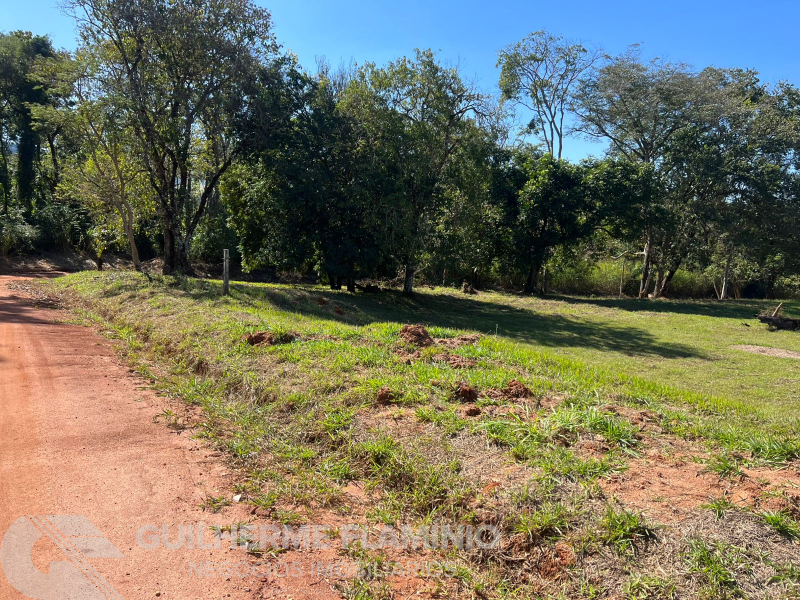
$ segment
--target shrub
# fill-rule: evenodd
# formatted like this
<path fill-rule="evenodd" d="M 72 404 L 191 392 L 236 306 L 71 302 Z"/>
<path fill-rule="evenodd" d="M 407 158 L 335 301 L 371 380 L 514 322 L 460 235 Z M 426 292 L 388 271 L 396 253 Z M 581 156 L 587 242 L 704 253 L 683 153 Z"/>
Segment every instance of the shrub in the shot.
<path fill-rule="evenodd" d="M 9 215 L 0 215 L 0 257 L 5 257 L 15 253 L 24 253 L 32 250 L 39 236 L 38 230 L 33 226 L 27 223 L 19 212 L 13 211 L 9 211 Z"/>

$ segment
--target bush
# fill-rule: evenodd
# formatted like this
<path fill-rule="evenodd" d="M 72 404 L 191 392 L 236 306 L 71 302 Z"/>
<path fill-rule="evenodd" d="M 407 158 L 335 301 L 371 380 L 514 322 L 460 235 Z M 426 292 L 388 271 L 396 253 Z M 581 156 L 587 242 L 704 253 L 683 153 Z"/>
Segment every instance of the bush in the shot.
<path fill-rule="evenodd" d="M 548 272 L 548 286 L 550 290 L 568 294 L 580 294 L 604 296 L 615 296 L 619 295 L 620 281 L 622 274 L 622 261 L 606 260 L 594 263 L 583 260 L 565 264 L 555 265 L 552 270 Z M 627 261 L 625 267 L 625 277 L 623 283 L 623 292 L 627 295 L 635 295 L 638 291 L 638 279 L 640 272 L 640 265 Z"/>
<path fill-rule="evenodd" d="M 90 249 L 89 231 L 93 224 L 90 217 L 84 208 L 64 202 L 53 202 L 42 207 L 34 212 L 32 220 L 40 233 L 37 246 L 42 249 L 49 250 L 64 251 L 70 249 Z"/>
<path fill-rule="evenodd" d="M 33 226 L 26 222 L 20 212 L 10 210 L 8 215 L 0 215 L 0 257 L 5 257 L 15 253 L 24 253 L 32 250 L 39 236 L 38 230 Z"/>
<path fill-rule="evenodd" d="M 678 270 L 673 278 L 669 289 L 666 297 L 702 298 L 716 297 L 713 281 L 703 274 L 691 271 L 682 270 Z"/>

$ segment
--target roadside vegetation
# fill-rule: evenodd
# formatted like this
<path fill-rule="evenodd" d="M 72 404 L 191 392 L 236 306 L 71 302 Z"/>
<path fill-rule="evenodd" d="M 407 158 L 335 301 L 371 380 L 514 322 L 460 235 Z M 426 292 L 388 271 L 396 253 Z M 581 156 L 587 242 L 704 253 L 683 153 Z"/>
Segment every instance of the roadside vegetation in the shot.
<path fill-rule="evenodd" d="M 442 289 L 420 291 L 413 300 L 392 292 L 354 295 L 313 286 L 233 284 L 231 297 L 222 296 L 220 282 L 122 272 L 85 272 L 40 284 L 78 315 L 118 341 L 130 364 L 164 393 L 186 402 L 158 419 L 221 448 L 241 479 L 232 492 L 253 506 L 255 518 L 286 524 L 362 522 L 369 525 L 448 522 L 499 525 L 504 535 L 492 550 L 431 551 L 425 556 L 458 566 L 453 575 L 420 579 L 422 597 L 509 598 L 790 598 L 798 595 L 800 495 L 800 424 L 794 390 L 773 377 L 798 378 L 797 361 L 728 350 L 730 340 L 799 349 L 790 332 L 770 332 L 741 326 L 743 308 L 693 302 L 631 303 L 606 301 L 538 300 L 495 294 L 469 296 Z M 393 579 L 377 576 L 351 579 L 338 589 L 347 598 L 391 598 Z M 355 562 L 398 561 L 409 555 L 381 554 L 353 547 L 347 553 Z M 704 387 L 728 359 L 739 373 L 715 389 Z M 204 509 L 225 515 L 228 497 L 207 498 Z M 774 408 L 761 400 L 775 393 Z M 753 393 L 739 393 L 737 380 Z"/>

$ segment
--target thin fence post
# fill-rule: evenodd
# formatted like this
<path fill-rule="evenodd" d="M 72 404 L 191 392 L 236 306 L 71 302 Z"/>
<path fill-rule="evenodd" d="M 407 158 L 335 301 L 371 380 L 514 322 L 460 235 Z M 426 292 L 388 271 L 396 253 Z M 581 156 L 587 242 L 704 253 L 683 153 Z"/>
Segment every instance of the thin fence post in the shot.
<path fill-rule="evenodd" d="M 223 295 L 230 295 L 229 284 L 229 275 L 230 277 L 229 268 L 229 249 L 224 249 L 223 275 Z"/>

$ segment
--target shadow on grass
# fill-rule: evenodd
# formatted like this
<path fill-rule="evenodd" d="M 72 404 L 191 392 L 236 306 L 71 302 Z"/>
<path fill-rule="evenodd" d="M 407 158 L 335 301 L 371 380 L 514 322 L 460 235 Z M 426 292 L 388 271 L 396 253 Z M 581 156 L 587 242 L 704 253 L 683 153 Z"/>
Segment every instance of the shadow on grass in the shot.
<path fill-rule="evenodd" d="M 571 296 L 552 295 L 547 298 L 571 304 L 582 305 L 587 304 L 609 308 L 614 308 L 631 312 L 649 312 L 694 315 L 710 317 L 742 319 L 743 320 L 753 319 L 755 315 L 766 309 L 774 309 L 780 304 L 781 300 L 738 300 L 734 301 L 698 300 L 649 300 L 598 298 L 586 298 Z M 783 310 L 788 313 L 800 313 L 800 301 L 785 301 Z"/>
<path fill-rule="evenodd" d="M 634 355 L 659 356 L 665 358 L 706 358 L 705 354 L 695 348 L 680 344 L 660 341 L 647 331 L 640 328 L 607 324 L 590 323 L 562 315 L 543 314 L 508 305 L 484 301 L 474 297 L 418 292 L 412 299 L 391 291 L 373 295 L 322 292 L 319 288 L 298 287 L 271 287 L 234 284 L 232 290 L 233 298 L 255 310 L 264 300 L 283 310 L 315 318 L 332 320 L 352 324 L 365 324 L 375 322 L 422 323 L 429 326 L 459 329 L 475 330 L 488 334 L 496 333 L 517 342 L 532 342 L 549 347 L 583 347 Z M 194 290 L 190 293 L 196 298 L 219 299 L 218 286 L 208 287 Z M 316 300 L 323 294 L 329 303 L 321 307 Z M 336 305 L 344 308 L 344 315 L 338 315 L 332 310 Z"/>

